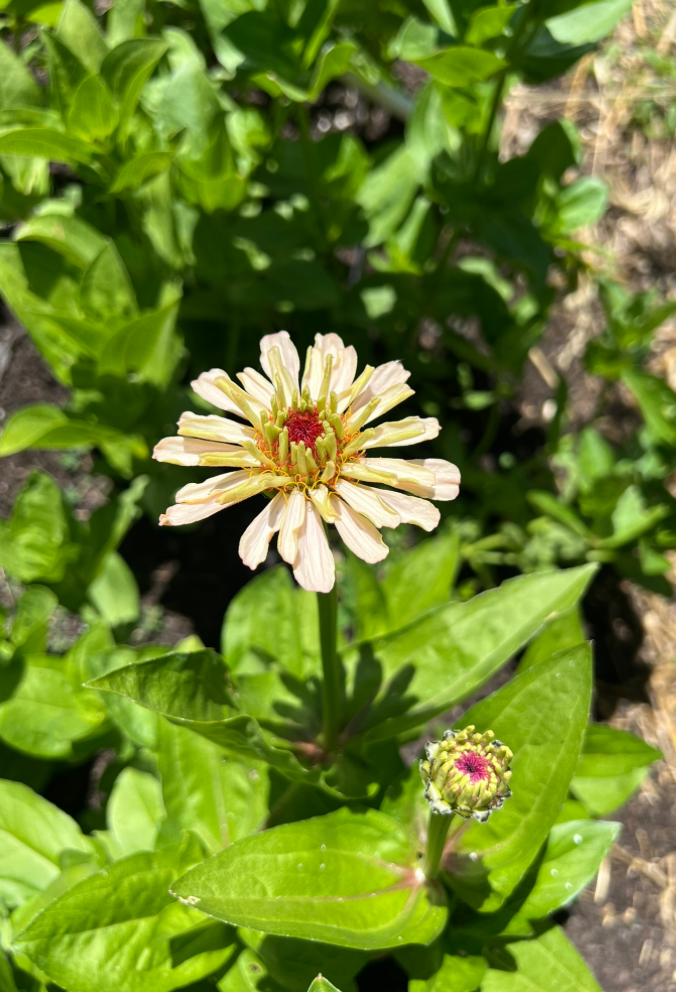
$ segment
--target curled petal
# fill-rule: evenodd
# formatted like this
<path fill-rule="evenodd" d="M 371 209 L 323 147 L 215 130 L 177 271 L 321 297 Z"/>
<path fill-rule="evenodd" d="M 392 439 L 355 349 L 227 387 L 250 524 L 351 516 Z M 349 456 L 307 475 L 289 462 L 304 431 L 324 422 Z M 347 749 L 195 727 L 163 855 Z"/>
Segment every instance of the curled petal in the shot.
<path fill-rule="evenodd" d="M 377 367 L 363 388 L 352 401 L 352 414 L 356 413 L 373 398 L 381 396 L 392 387 L 406 383 L 410 374 L 399 361 L 392 361 Z"/>
<path fill-rule="evenodd" d="M 286 505 L 283 493 L 277 493 L 261 513 L 257 515 L 244 532 L 239 543 L 239 553 L 243 563 L 253 570 L 266 560 L 271 538 L 278 531 Z"/>
<path fill-rule="evenodd" d="M 242 444 L 246 441 L 255 439 L 255 432 L 253 428 L 217 415 L 199 415 L 189 411 L 182 414 L 178 422 L 178 435 L 235 444 Z"/>
<path fill-rule="evenodd" d="M 216 385 L 216 379 L 230 379 L 223 370 L 215 368 L 201 374 L 196 380 L 191 381 L 192 390 L 200 397 L 218 408 L 242 417 L 241 409 Z"/>
<path fill-rule="evenodd" d="M 402 522 L 413 524 L 429 532 L 433 530 L 438 526 L 440 519 L 439 510 L 431 503 L 424 499 L 387 490 L 378 490 L 378 494 L 381 501 L 398 514 Z M 361 491 L 369 487 L 360 486 Z"/>
<path fill-rule="evenodd" d="M 411 464 L 416 464 L 426 471 L 432 472 L 434 479 L 432 484 L 425 483 L 407 482 L 397 483 L 397 486 L 417 496 L 434 499 L 440 501 L 450 501 L 457 497 L 461 480 L 460 470 L 453 464 L 443 459 L 425 459 L 423 460 L 416 460 Z"/>
<path fill-rule="evenodd" d="M 335 490 L 340 497 L 355 510 L 365 516 L 378 528 L 385 527 L 393 528 L 402 523 L 402 518 L 393 508 L 382 499 L 382 492 L 363 485 L 357 485 L 344 479 L 339 479 L 335 486 Z"/>
<path fill-rule="evenodd" d="M 308 494 L 324 521 L 329 524 L 334 523 L 337 517 L 333 502 L 331 500 L 329 491 L 326 486 L 320 484 L 317 488 L 310 490 Z"/>
<path fill-rule="evenodd" d="M 319 513 L 311 502 L 307 501 L 304 523 L 299 534 L 297 559 L 294 565 L 294 577 L 305 590 L 326 593 L 332 589 L 335 581 L 335 563 Z"/>
<path fill-rule="evenodd" d="M 368 449 L 387 446 L 392 447 L 416 444 L 437 437 L 440 431 L 440 425 L 436 418 L 422 418 L 414 416 L 399 421 L 382 423 L 374 430 L 374 434 L 363 443 L 362 449 Z"/>
<path fill-rule="evenodd" d="M 298 384 L 300 368 L 300 359 L 296 348 L 286 330 L 264 336 L 260 342 L 261 353 L 259 361 L 267 376 L 272 380 L 272 372 L 269 360 L 269 353 L 274 347 L 278 348 L 281 355 L 283 365 L 290 375 L 294 388 L 298 389 Z"/>
<path fill-rule="evenodd" d="M 154 448 L 153 457 L 156 461 L 186 466 L 202 466 L 258 467 L 259 463 L 254 457 L 238 445 L 222 444 L 214 441 L 182 437 L 163 438 Z"/>
<path fill-rule="evenodd" d="M 336 496 L 332 500 L 337 512 L 337 518 L 335 525 L 343 541 L 352 552 L 365 561 L 372 564 L 382 560 L 387 556 L 389 550 L 382 540 L 380 533 L 372 523 Z"/>
<path fill-rule="evenodd" d="M 294 489 L 288 498 L 281 521 L 277 545 L 280 556 L 292 566 L 295 562 L 298 552 L 298 545 L 299 533 L 304 522 L 307 501 L 300 490 Z"/>

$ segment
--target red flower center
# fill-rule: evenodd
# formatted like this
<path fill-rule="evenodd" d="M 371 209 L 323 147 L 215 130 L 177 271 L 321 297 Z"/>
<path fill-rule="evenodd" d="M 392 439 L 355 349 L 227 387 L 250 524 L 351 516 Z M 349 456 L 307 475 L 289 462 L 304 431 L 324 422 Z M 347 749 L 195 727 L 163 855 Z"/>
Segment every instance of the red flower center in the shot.
<path fill-rule="evenodd" d="M 459 757 L 455 762 L 455 768 L 464 774 L 468 774 L 472 783 L 489 779 L 491 767 L 489 760 L 484 756 L 474 752 L 466 752 Z"/>
<path fill-rule="evenodd" d="M 285 425 L 288 430 L 289 441 L 297 443 L 302 442 L 316 454 L 315 445 L 316 440 L 324 433 L 324 426 L 315 412 L 308 411 L 306 412 L 292 411 L 287 418 Z"/>

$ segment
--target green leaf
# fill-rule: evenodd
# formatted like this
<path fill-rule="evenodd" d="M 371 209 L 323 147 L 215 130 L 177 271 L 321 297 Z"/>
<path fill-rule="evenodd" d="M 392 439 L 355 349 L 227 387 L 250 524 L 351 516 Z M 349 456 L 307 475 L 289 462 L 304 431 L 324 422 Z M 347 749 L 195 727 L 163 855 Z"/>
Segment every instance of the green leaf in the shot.
<path fill-rule="evenodd" d="M 649 431 L 657 440 L 672 446 L 676 444 L 676 395 L 664 380 L 645 372 L 631 369 L 622 372 L 622 381 L 635 396 Z"/>
<path fill-rule="evenodd" d="M 136 315 L 138 308 L 132 284 L 125 266 L 112 242 L 109 242 L 91 264 L 84 274 L 80 293 L 82 306 L 85 311 L 96 318 L 104 320 L 114 315 L 131 317 Z"/>
<path fill-rule="evenodd" d="M 369 959 L 369 955 L 364 952 L 319 942 L 274 936 L 257 931 L 240 928 L 237 934 L 255 954 L 262 968 L 266 969 L 268 978 L 290 992 L 305 992 L 309 983 L 319 973 L 347 992 L 357 992 L 354 979 Z M 263 986 L 265 980 L 259 977 L 257 981 L 259 987 Z"/>
<path fill-rule="evenodd" d="M 27 108 L 40 106 L 41 101 L 40 89 L 32 75 L 23 62 L 11 49 L 3 39 L 0 43 L 0 108 L 5 109 L 17 107 Z"/>
<path fill-rule="evenodd" d="M 501 587 L 482 594 L 466 603 L 451 603 L 431 612 L 402 630 L 363 645 L 360 649 L 363 665 L 373 654 L 376 664 L 369 663 L 375 677 L 380 676 L 383 684 L 374 683 L 375 698 L 352 724 L 354 732 L 365 732 L 367 740 L 374 741 L 397 735 L 422 724 L 447 709 L 481 685 L 539 630 L 543 623 L 554 615 L 569 610 L 581 596 L 595 571 L 595 566 L 585 565 L 575 569 L 525 575 L 506 581 Z M 355 653 L 348 651 L 346 659 L 351 668 L 356 664 Z"/>
<path fill-rule="evenodd" d="M 591 177 L 584 177 L 563 189 L 557 198 L 558 221 L 563 232 L 572 232 L 595 223 L 603 216 L 607 208 L 609 196 L 607 184 L 601 180 Z"/>
<path fill-rule="evenodd" d="M 369 224 L 369 232 L 364 240 L 364 247 L 368 248 L 373 247 L 387 240 L 407 216 L 419 185 L 416 163 L 406 146 L 399 147 L 380 164 L 371 170 L 355 196 L 355 201 L 363 210 Z"/>
<path fill-rule="evenodd" d="M 48 886 L 61 872 L 61 857 L 68 852 L 92 853 L 91 843 L 82 834 L 76 823 L 68 815 L 21 783 L 0 779 L 0 896 L 10 908 L 19 905 Z"/>
<path fill-rule="evenodd" d="M 163 151 L 152 151 L 142 153 L 124 162 L 115 177 L 109 191 L 115 193 L 138 189 L 147 181 L 167 169 L 171 164 L 173 157 L 172 153 Z"/>
<path fill-rule="evenodd" d="M 660 752 L 631 734 L 608 726 L 592 724 L 588 727 L 582 752 L 576 773 L 571 784 L 571 791 L 581 800 L 592 815 L 597 816 L 607 815 L 626 801 L 644 778 L 651 763 L 661 757 Z"/>
<path fill-rule="evenodd" d="M 74 94 L 73 101 L 68 115 L 67 124 L 69 132 L 85 140 L 101 142 L 113 132 L 118 122 L 118 115 L 113 103 L 112 95 L 108 87 L 98 75 L 90 75 L 82 82 Z"/>
<path fill-rule="evenodd" d="M 472 823 L 458 845 L 458 864 L 449 865 L 449 882 L 467 902 L 484 912 L 496 909 L 514 889 L 544 842 L 565 799 L 583 741 L 591 697 L 591 651 L 586 643 L 567 650 L 517 676 L 501 689 L 474 707 L 462 717 L 461 725 L 475 724 L 480 731 L 491 729 L 514 752 L 511 799 L 485 824 Z"/>
<path fill-rule="evenodd" d="M 613 812 L 623 805 L 633 794 L 648 774 L 648 769 L 644 767 L 635 769 L 622 775 L 618 775 L 607 778 L 574 776 L 570 786 L 572 794 L 582 802 L 587 812 L 592 816 L 604 816 Z"/>
<path fill-rule="evenodd" d="M 30 218 L 20 226 L 14 234 L 14 241 L 39 241 L 60 254 L 72 264 L 86 269 L 106 245 L 106 239 L 98 230 L 79 218 L 60 214 L 41 214 Z"/>
<path fill-rule="evenodd" d="M 506 66 L 506 62 L 491 52 L 482 49 L 465 46 L 453 46 L 426 58 L 413 60 L 434 78 L 445 85 L 465 88 L 469 83 L 486 80 Z"/>
<path fill-rule="evenodd" d="M 70 417 L 57 407 L 44 404 L 40 404 L 19 410 L 9 418 L 0 438 L 0 457 L 10 455 L 28 448 L 68 448 L 99 445 L 114 442 L 123 437 L 122 433 L 113 427 Z"/>
<path fill-rule="evenodd" d="M 331 814 L 274 828 L 240 841 L 182 877 L 171 889 L 177 897 L 219 919 L 271 933 L 366 949 L 383 948 L 409 942 L 408 935 L 422 925 L 425 931 L 422 943 L 431 942 L 445 924 L 446 910 L 440 902 L 441 892 L 435 886 L 431 891 L 417 873 L 417 851 L 407 831 L 391 817 L 371 809 L 358 814 L 345 808 Z"/>
<path fill-rule="evenodd" d="M 340 990 L 327 979 L 324 978 L 319 974 L 316 979 L 314 979 L 308 988 L 308 992 L 340 992 Z"/>
<path fill-rule="evenodd" d="M 93 150 L 91 146 L 78 138 L 49 127 L 23 127 L 12 130 L 5 130 L 0 133 L 0 154 L 13 155 L 24 155 L 41 157 L 54 161 L 68 163 L 72 161 L 86 163 L 91 161 Z"/>
<path fill-rule="evenodd" d="M 74 992 L 166 992 L 197 981 L 223 965 L 236 951 L 234 936 L 222 926 L 213 924 L 192 908 L 176 904 L 167 891 L 175 878 L 200 859 L 199 844 L 189 837 L 182 845 L 153 853 L 137 853 L 121 860 L 75 885 L 46 906 L 14 940 L 13 946 L 28 957 L 56 983 Z"/>
<path fill-rule="evenodd" d="M 263 764 L 233 759 L 226 751 L 191 731 L 162 720 L 159 725 L 158 750 L 158 765 L 167 820 L 162 828 L 162 838 L 177 838 L 183 830 L 191 830 L 204 843 L 206 850 L 213 853 L 250 834 L 265 821 L 269 787 L 267 768 Z"/>
<path fill-rule="evenodd" d="M 316 597 L 295 587 L 286 567 L 280 566 L 266 571 L 252 580 L 238 592 L 229 605 L 224 620 L 221 637 L 223 654 L 227 665 L 233 672 L 264 672 L 274 659 L 284 669 L 301 680 L 319 668 L 318 623 Z M 266 623 L 261 623 L 260 617 L 266 617 Z"/>
<path fill-rule="evenodd" d="M 18 494 L 9 520 L 0 520 L 0 565 L 12 576 L 20 582 L 32 582 L 38 580 L 53 582 L 63 579 L 67 566 L 78 554 L 78 547 L 71 543 L 69 518 L 66 514 L 59 486 L 46 474 L 35 472 Z"/>
<path fill-rule="evenodd" d="M 159 828 L 164 815 L 161 786 L 156 777 L 131 767 L 123 769 L 115 781 L 107 806 L 107 822 L 119 845 L 122 856 L 142 851 L 150 851 L 154 849 Z"/>
<path fill-rule="evenodd" d="M 480 986 L 487 967 L 485 959 L 477 956 L 462 957 L 455 955 L 445 954 L 438 970 L 428 979 L 412 979 L 409 983 L 409 992 L 475 992 Z"/>
<path fill-rule="evenodd" d="M 602 992 L 583 960 L 559 927 L 555 927 L 536 939 L 507 944 L 500 956 L 505 970 L 498 970 L 497 963 L 491 965 L 482 982 L 481 992 L 535 992 L 591 992 Z"/>
<path fill-rule="evenodd" d="M 609 822 L 583 819 L 553 825 L 531 890 L 516 914 L 510 921 L 504 933 L 529 935 L 533 932 L 529 922 L 539 920 L 571 901 L 592 879 L 622 828 L 621 824 Z"/>
<path fill-rule="evenodd" d="M 102 34 L 98 23 L 89 9 L 78 0 L 64 0 L 63 6 L 56 30 L 57 36 L 91 73 L 96 74 L 100 71 L 102 63 L 108 51 L 108 46 Z"/>
<path fill-rule="evenodd" d="M 144 85 L 167 50 L 168 46 L 165 42 L 158 39 L 132 39 L 121 43 L 104 58 L 100 71 L 102 79 L 106 82 L 119 106 L 120 128 L 125 129 L 135 109 Z"/>
<path fill-rule="evenodd" d="M 581 643 L 585 638 L 579 605 L 571 610 L 549 621 L 541 634 L 531 642 L 519 664 L 516 672 L 520 673 L 533 666 L 547 660 L 557 652 Z"/>
<path fill-rule="evenodd" d="M 549 19 L 544 23 L 554 39 L 561 44 L 576 46 L 597 42 L 610 33 L 619 21 L 627 14 L 631 7 L 631 0 L 595 0 L 595 2 L 578 4 L 573 9 Z"/>
<path fill-rule="evenodd" d="M 57 598 L 50 590 L 37 586 L 32 586 L 24 592 L 19 601 L 16 613 L 11 626 L 10 639 L 17 653 L 27 654 L 45 651 L 46 647 L 48 621 L 57 605 Z"/>
<path fill-rule="evenodd" d="M 390 619 L 389 629 L 393 630 L 403 626 L 434 607 L 448 602 L 450 591 L 460 564 L 459 536 L 457 532 L 425 541 L 404 553 L 397 563 L 387 574 L 382 586 Z"/>
<path fill-rule="evenodd" d="M 104 347 L 100 357 L 99 368 L 101 374 L 115 375 L 123 378 L 131 372 L 136 373 L 136 381 L 151 383 L 159 387 L 167 386 L 182 351 L 181 341 L 175 333 L 176 321 L 180 299 L 175 299 L 166 306 L 145 313 L 128 321 L 112 336 Z"/>
<path fill-rule="evenodd" d="M 88 597 L 99 613 L 111 627 L 134 621 L 140 616 L 140 600 L 138 587 L 133 573 L 122 557 L 115 551 L 105 557 L 100 571 L 88 589 Z"/>
<path fill-rule="evenodd" d="M 501 5 L 490 7 L 482 7 L 471 14 L 467 31 L 464 38 L 469 44 L 480 47 L 489 39 L 501 37 L 504 33 L 514 14 L 516 8 L 512 5 Z"/>
<path fill-rule="evenodd" d="M 11 965 L 4 951 L 0 949 L 0 992 L 18 992 Z"/>

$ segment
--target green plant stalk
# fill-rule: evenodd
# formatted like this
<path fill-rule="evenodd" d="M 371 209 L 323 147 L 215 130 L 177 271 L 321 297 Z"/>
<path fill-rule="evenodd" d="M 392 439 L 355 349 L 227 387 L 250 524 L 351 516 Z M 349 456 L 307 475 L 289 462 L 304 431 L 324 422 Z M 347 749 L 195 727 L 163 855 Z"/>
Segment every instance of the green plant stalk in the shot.
<path fill-rule="evenodd" d="M 453 814 L 448 815 L 430 812 L 427 837 L 427 844 L 421 867 L 425 875 L 431 879 L 436 878 L 439 870 L 451 822 L 454 821 L 454 833 L 463 822 Z"/>
<path fill-rule="evenodd" d="M 319 616 L 320 640 L 323 676 L 323 726 L 324 748 L 326 752 L 333 752 L 337 746 L 340 717 L 341 673 L 337 652 L 337 597 L 335 585 L 329 593 L 317 593 Z"/>

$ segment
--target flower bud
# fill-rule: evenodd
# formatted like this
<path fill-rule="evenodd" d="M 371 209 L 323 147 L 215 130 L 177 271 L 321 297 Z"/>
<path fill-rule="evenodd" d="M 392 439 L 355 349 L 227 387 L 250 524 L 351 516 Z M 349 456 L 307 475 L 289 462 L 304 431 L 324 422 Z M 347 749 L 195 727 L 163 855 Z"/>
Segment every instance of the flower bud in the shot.
<path fill-rule="evenodd" d="M 425 789 L 424 795 L 433 812 L 441 814 L 455 813 L 464 818 L 473 817 L 480 822 L 486 822 L 493 811 L 500 808 L 511 795 L 508 784 L 511 777 L 509 766 L 513 756 L 510 749 L 495 739 L 492 731 L 474 733 L 474 725 L 459 731 L 447 730 L 441 741 L 425 744 L 425 756 L 420 763 L 420 770 Z"/>

